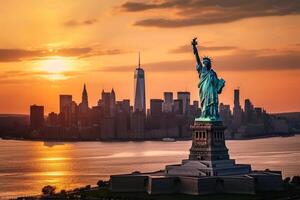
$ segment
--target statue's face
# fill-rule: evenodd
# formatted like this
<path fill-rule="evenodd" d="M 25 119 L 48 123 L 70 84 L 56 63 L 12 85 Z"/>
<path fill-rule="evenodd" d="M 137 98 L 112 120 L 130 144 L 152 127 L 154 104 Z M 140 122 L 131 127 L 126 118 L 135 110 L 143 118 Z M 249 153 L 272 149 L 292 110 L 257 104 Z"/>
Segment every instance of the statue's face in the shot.
<path fill-rule="evenodd" d="M 211 69 L 211 61 L 207 59 L 204 59 L 203 62 L 204 68 L 205 66 L 208 70 Z"/>

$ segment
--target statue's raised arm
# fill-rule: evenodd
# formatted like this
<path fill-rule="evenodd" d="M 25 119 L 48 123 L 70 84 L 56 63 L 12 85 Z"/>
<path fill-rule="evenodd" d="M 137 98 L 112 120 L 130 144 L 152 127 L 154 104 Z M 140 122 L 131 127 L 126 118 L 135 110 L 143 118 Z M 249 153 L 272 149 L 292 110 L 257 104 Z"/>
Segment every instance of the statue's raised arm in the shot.
<path fill-rule="evenodd" d="M 193 39 L 191 43 L 193 47 L 193 50 L 195 57 L 197 65 L 196 68 L 199 74 L 200 73 L 201 73 L 202 68 L 202 64 L 198 53 L 197 44 L 198 44 L 196 40 L 197 40 L 197 37 Z"/>

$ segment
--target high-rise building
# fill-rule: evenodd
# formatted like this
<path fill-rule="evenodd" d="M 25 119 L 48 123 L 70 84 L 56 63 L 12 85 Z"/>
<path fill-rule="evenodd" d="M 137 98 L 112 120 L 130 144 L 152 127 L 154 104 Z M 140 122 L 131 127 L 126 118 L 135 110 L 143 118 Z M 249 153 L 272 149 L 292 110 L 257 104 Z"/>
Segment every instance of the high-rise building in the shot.
<path fill-rule="evenodd" d="M 116 108 L 116 97 L 114 89 L 111 90 L 110 99 L 110 113 L 111 117 L 114 117 L 115 116 Z"/>
<path fill-rule="evenodd" d="M 72 125 L 72 95 L 60 95 L 60 121 L 62 126 L 69 127 Z"/>
<path fill-rule="evenodd" d="M 240 104 L 240 91 L 239 89 L 235 89 L 234 92 L 234 99 L 233 116 L 233 122 L 234 128 L 238 128 L 241 124 L 242 120 L 242 116 L 243 112 Z"/>
<path fill-rule="evenodd" d="M 130 100 L 128 99 L 124 99 L 122 102 L 122 108 L 123 112 L 128 113 L 126 114 L 130 114 Z"/>
<path fill-rule="evenodd" d="M 47 121 L 47 125 L 50 126 L 58 126 L 59 122 L 58 114 L 53 112 L 52 112 L 48 114 Z"/>
<path fill-rule="evenodd" d="M 182 102 L 183 114 L 186 115 L 189 113 L 190 99 L 190 92 L 177 92 L 177 98 L 181 100 L 182 100 Z"/>
<path fill-rule="evenodd" d="M 104 116 L 109 117 L 110 115 L 111 108 L 110 103 L 111 105 L 111 101 L 110 96 L 111 98 L 110 92 L 105 92 L 103 89 L 101 96 L 101 107 L 103 110 L 103 112 Z"/>
<path fill-rule="evenodd" d="M 239 89 L 235 89 L 234 92 L 234 107 L 238 108 L 239 106 L 240 108 L 240 93 Z"/>
<path fill-rule="evenodd" d="M 145 113 L 142 111 L 136 111 L 132 113 L 131 118 L 131 132 L 129 137 L 133 139 L 143 139 L 147 136 L 144 135 L 145 125 Z"/>
<path fill-rule="evenodd" d="M 82 100 L 78 107 L 78 125 L 81 126 L 88 126 L 89 122 L 89 111 L 90 111 L 88 103 L 88 96 L 86 88 L 86 84 L 84 84 L 82 95 Z"/>
<path fill-rule="evenodd" d="M 134 112 L 136 111 L 140 111 L 146 113 L 146 108 L 145 89 L 145 79 L 144 70 L 141 68 L 140 63 L 140 53 L 139 56 L 138 66 L 135 71 L 134 76 Z"/>
<path fill-rule="evenodd" d="M 189 112 L 190 110 L 190 115 L 195 117 L 199 117 L 200 113 L 199 105 L 199 101 L 193 101 L 193 103 L 194 104 L 190 105 Z"/>
<path fill-rule="evenodd" d="M 98 105 L 102 108 L 104 116 L 107 117 L 113 117 L 115 116 L 116 108 L 116 98 L 115 93 L 113 88 L 111 91 L 112 92 L 106 92 L 103 90 L 101 94 L 101 100 L 98 101 Z"/>
<path fill-rule="evenodd" d="M 194 99 L 193 104 L 198 110 L 199 106 L 199 101 L 195 100 Z"/>
<path fill-rule="evenodd" d="M 130 101 L 129 99 L 125 99 L 121 101 L 117 101 L 116 104 L 116 111 L 119 113 L 120 112 L 128 114 L 130 114 Z"/>
<path fill-rule="evenodd" d="M 164 92 L 164 97 L 163 108 L 163 112 L 167 112 L 168 113 L 172 112 L 173 102 L 174 104 L 173 99 L 173 93 L 171 92 Z"/>
<path fill-rule="evenodd" d="M 244 105 L 244 109 L 245 113 L 248 113 L 253 111 L 254 107 L 250 100 L 251 99 L 245 99 Z"/>
<path fill-rule="evenodd" d="M 183 113 L 183 103 L 182 99 L 175 99 L 174 102 L 173 108 L 173 112 L 176 114 L 182 115 Z"/>
<path fill-rule="evenodd" d="M 153 115 L 160 116 L 161 116 L 162 112 L 162 106 L 163 100 L 159 99 L 151 99 L 150 102 L 150 115 L 155 116 Z"/>
<path fill-rule="evenodd" d="M 231 114 L 230 105 L 225 105 L 227 104 L 220 103 L 219 109 L 219 113 L 222 120 L 225 124 L 228 124 L 230 122 L 231 118 Z"/>
<path fill-rule="evenodd" d="M 82 94 L 82 100 L 81 104 L 82 104 L 86 107 L 88 108 L 89 104 L 88 106 L 88 96 L 86 88 L 86 84 L 84 84 L 84 86 Z"/>
<path fill-rule="evenodd" d="M 44 124 L 44 106 L 32 105 L 30 107 L 30 125 L 32 129 L 36 130 L 42 128 Z"/>
<path fill-rule="evenodd" d="M 72 100 L 72 95 L 60 95 L 60 113 L 62 113 L 64 111 L 65 107 L 70 107 L 71 110 Z"/>

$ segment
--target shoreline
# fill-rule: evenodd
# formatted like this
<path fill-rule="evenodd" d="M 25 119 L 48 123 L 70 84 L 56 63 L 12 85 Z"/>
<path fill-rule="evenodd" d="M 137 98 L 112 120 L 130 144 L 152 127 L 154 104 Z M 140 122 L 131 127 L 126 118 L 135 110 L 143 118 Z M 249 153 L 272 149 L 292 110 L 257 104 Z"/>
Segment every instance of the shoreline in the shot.
<path fill-rule="evenodd" d="M 164 142 L 168 143 L 169 141 L 163 141 L 163 138 L 159 139 L 144 139 L 134 140 L 124 139 L 104 140 L 92 140 L 72 139 L 38 139 L 18 138 L 1 138 L 0 136 L 0 140 L 6 140 L 25 141 L 30 141 L 35 142 L 33 141 L 42 142 L 105 142 L 109 143 L 118 142 L 146 142 L 150 141 L 155 142 Z M 263 139 L 281 137 L 281 138 L 297 136 L 298 134 L 281 135 L 277 135 L 273 134 L 274 135 L 260 136 L 252 137 L 240 138 L 236 138 L 224 139 L 227 141 L 250 140 Z M 170 141 L 170 142 L 183 141 L 188 141 L 192 139 L 193 138 L 175 138 L 174 137 L 175 141 Z"/>

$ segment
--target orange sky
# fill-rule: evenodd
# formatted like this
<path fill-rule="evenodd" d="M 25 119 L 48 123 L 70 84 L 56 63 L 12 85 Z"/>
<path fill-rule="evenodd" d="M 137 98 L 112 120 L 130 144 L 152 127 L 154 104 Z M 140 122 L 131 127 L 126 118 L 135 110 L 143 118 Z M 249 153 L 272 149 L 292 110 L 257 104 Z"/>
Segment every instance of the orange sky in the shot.
<path fill-rule="evenodd" d="M 217 71 L 218 75 L 226 80 L 226 86 L 220 98 L 221 102 L 232 105 L 234 88 L 240 87 L 242 104 L 245 98 L 250 98 L 254 105 L 264 107 L 270 112 L 300 111 L 300 25 L 300 2 L 291 0 L 281 1 L 250 1 L 238 0 L 234 1 L 184 0 L 131 1 L 67 0 L 12 0 L 2 2 L 0 9 L 0 113 L 29 113 L 29 104 L 40 104 L 45 106 L 45 112 L 58 111 L 58 94 L 72 94 L 76 102 L 80 101 L 83 83 L 87 84 L 90 105 L 95 105 L 100 96 L 102 89 L 109 90 L 114 87 L 118 99 L 133 98 L 133 76 L 139 50 L 141 54 L 142 65 L 146 74 L 146 98 L 161 98 L 164 91 L 179 91 L 186 90 L 192 92 L 192 100 L 198 99 L 197 86 L 198 78 L 195 68 L 195 63 L 190 45 L 190 41 L 194 36 L 198 37 L 200 45 L 199 55 L 210 55 L 213 59 L 213 68 Z"/>

